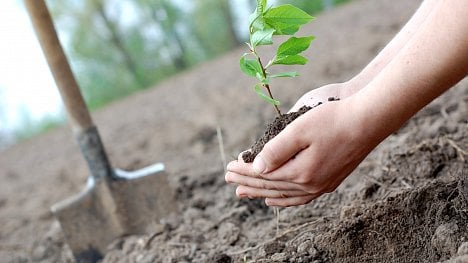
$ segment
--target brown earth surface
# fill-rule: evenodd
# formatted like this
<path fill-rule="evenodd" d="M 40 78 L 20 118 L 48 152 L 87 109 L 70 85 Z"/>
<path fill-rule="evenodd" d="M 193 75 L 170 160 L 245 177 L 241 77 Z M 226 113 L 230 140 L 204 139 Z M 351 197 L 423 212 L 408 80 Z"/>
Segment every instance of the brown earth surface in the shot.
<path fill-rule="evenodd" d="M 251 91 L 252 81 L 241 74 L 238 68 L 238 59 L 245 49 L 240 49 L 168 80 L 155 87 L 115 103 L 93 114 L 113 164 L 121 169 L 132 170 L 157 162 L 165 163 L 181 209 L 179 213 L 167 216 L 161 223 L 161 231 L 144 235 L 121 238 L 110 245 L 104 262 L 434 262 L 442 261 L 468 262 L 468 128 L 468 83 L 467 78 L 422 110 L 403 127 L 383 142 L 334 193 L 328 194 L 305 206 L 281 209 L 278 222 L 273 210 L 265 206 L 261 200 L 240 200 L 235 197 L 233 186 L 224 183 L 223 164 L 219 150 L 216 131 L 219 126 L 223 132 L 225 153 L 229 159 L 233 159 L 263 133 L 264 126 L 274 118 L 274 111 Z M 13 146 L 0 154 L 0 262 L 70 262 L 70 252 L 64 243 L 60 228 L 49 210 L 51 205 L 81 191 L 89 173 L 67 126 Z M 311 63 L 300 69 L 302 76 L 294 80 L 280 81 L 273 87 L 285 110 L 307 91 L 325 84 L 342 81 L 357 73 L 385 44 L 408 19 L 421 1 L 357 0 L 319 16 L 304 32 L 318 36 L 308 54 Z"/>

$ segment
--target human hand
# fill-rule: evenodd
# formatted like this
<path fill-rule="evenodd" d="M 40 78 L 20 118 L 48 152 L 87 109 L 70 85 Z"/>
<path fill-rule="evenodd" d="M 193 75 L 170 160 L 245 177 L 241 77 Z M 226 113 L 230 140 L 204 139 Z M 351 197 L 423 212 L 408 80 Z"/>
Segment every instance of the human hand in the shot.
<path fill-rule="evenodd" d="M 428 18 L 421 17 L 422 23 L 415 23 L 416 33 L 408 34 L 403 30 L 402 38 L 381 53 L 361 74 L 362 78 L 353 78 L 358 88 L 365 86 L 361 91 L 348 97 L 341 95 L 339 102 L 327 103 L 308 112 L 295 120 L 267 144 L 252 164 L 245 164 L 241 160 L 229 163 L 225 181 L 239 184 L 236 195 L 248 197 L 265 197 L 267 205 L 282 206 L 290 206 L 304 204 L 319 196 L 336 188 L 367 155 L 377 144 L 388 136 L 428 103 L 466 76 L 467 72 L 467 45 L 466 22 L 468 18 L 466 5 L 467 1 L 438 2 L 431 10 L 427 9 Z M 439 33 L 449 36 L 438 41 L 430 41 L 431 37 Z M 436 57 L 427 54 L 437 54 Z"/>
<path fill-rule="evenodd" d="M 291 123 L 278 135 L 272 140 L 268 142 L 252 164 L 244 163 L 241 159 L 229 163 L 225 181 L 238 184 L 236 193 L 239 197 L 266 198 L 266 204 L 272 206 L 292 206 L 305 204 L 325 193 L 333 191 L 356 167 L 379 142 L 370 138 L 364 133 L 365 123 L 365 118 L 361 118 L 362 114 L 356 114 L 360 109 L 356 99 L 350 98 L 331 103 L 327 103 L 308 112 Z M 296 105 L 310 102 L 306 94 Z M 327 88 L 331 91 L 335 88 L 331 86 Z M 324 90 L 323 94 L 330 95 Z"/>
<path fill-rule="evenodd" d="M 314 89 L 304 94 L 293 106 L 289 111 L 290 112 L 298 111 L 302 106 L 311 106 L 311 107 L 327 102 L 330 98 L 339 99 L 343 99 L 353 94 L 357 89 L 355 86 L 353 81 L 349 81 L 342 83 L 335 83 L 326 85 L 319 88 Z"/>

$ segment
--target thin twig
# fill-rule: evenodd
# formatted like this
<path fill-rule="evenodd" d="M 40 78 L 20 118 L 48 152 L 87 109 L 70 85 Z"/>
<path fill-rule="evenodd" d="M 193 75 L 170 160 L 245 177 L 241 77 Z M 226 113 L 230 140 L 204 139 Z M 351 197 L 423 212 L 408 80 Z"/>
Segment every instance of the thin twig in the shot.
<path fill-rule="evenodd" d="M 274 98 L 271 91 L 269 84 L 265 84 L 264 86 L 267 90 L 268 94 L 269 94 L 270 98 L 274 100 Z M 281 116 L 282 114 L 279 108 L 276 104 L 273 104 L 274 107 L 276 112 L 277 112 L 278 116 Z"/>
<path fill-rule="evenodd" d="M 217 133 L 217 136 L 219 145 L 219 149 L 222 162 L 224 171 L 225 173 L 227 172 L 226 168 L 227 164 L 226 159 L 224 148 L 224 143 L 221 129 L 219 125 L 218 124 L 216 129 Z"/>
<path fill-rule="evenodd" d="M 263 64 L 260 57 L 258 55 L 254 50 L 253 54 L 257 57 L 257 59 L 260 65 L 262 70 L 263 76 L 265 78 L 267 77 L 267 73 Z M 268 93 L 268 94 L 272 100 L 275 100 L 272 94 L 269 84 L 264 84 L 263 86 L 265 87 Z M 275 104 L 272 105 L 274 106 L 276 113 L 277 111 L 278 116 L 280 116 L 282 115 L 280 110 L 278 106 Z"/>
<path fill-rule="evenodd" d="M 275 207 L 274 210 L 275 215 L 276 213 L 276 234 L 278 237 L 279 233 L 280 213 L 279 207 Z"/>

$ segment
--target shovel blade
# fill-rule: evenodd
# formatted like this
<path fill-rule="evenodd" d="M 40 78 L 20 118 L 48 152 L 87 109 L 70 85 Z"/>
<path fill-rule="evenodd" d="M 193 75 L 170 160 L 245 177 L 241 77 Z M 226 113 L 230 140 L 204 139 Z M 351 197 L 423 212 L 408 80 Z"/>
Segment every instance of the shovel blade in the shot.
<path fill-rule="evenodd" d="M 51 210 L 59 221 L 67 242 L 77 262 L 96 262 L 105 255 L 108 245 L 115 239 L 124 235 L 149 233 L 158 226 L 159 219 L 177 211 L 177 207 L 172 190 L 167 181 L 167 175 L 163 170 L 155 173 L 142 175 L 138 170 L 139 176 L 127 176 L 133 174 L 126 172 L 124 177 L 120 180 L 100 180 L 94 181 L 90 178 L 86 187 L 82 192 L 53 206 Z M 123 171 L 116 171 L 117 176 Z"/>

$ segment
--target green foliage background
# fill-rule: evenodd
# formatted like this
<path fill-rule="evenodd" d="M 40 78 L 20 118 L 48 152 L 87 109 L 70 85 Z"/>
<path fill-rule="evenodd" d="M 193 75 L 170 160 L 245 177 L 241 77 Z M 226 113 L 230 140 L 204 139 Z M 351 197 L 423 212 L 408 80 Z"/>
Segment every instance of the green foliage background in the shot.
<path fill-rule="evenodd" d="M 102 106 L 109 102 L 141 89 L 151 87 L 163 79 L 193 66 L 201 62 L 218 56 L 238 46 L 248 39 L 248 34 L 242 34 L 240 28 L 243 19 L 254 10 L 256 0 L 251 0 L 242 6 L 231 0 L 193 0 L 189 2 L 183 1 L 159 0 L 85 0 L 81 1 L 67 0 L 48 0 L 58 29 L 65 35 L 66 49 L 79 83 L 90 108 L 94 109 Z M 278 0 L 275 4 L 291 3 L 313 15 L 325 8 L 323 0 Z M 347 0 L 328 0 L 334 5 Z M 239 14 L 244 12 L 244 18 Z"/>
<path fill-rule="evenodd" d="M 110 102 L 142 89 L 156 85 L 159 81 L 192 67 L 199 63 L 216 57 L 242 44 L 248 40 L 247 26 L 248 16 L 256 8 L 255 0 L 243 1 L 229 0 L 82 0 L 48 0 L 47 4 L 51 10 L 61 40 L 87 103 L 91 110 L 101 107 Z M 62 122 L 61 118 L 52 120 L 46 117 L 36 124 L 25 118 L 23 128 L 17 131 L 16 138 L 23 139 L 48 130 Z M 270 0 L 269 4 L 280 4 L 289 3 L 299 7 L 311 14 L 315 14 L 323 10 L 327 1 L 335 5 L 348 0 Z"/>

